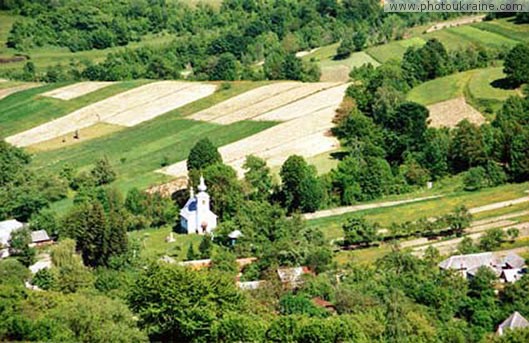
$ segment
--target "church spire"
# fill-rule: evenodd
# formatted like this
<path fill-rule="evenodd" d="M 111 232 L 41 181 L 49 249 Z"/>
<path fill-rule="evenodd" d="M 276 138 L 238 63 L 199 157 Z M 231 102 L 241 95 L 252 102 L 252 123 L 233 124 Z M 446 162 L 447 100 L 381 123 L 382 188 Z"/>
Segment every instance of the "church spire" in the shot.
<path fill-rule="evenodd" d="M 199 192 L 205 192 L 207 189 L 207 185 L 206 187 L 205 182 L 203 177 L 201 174 L 200 178 L 200 182 L 197 188 Z"/>

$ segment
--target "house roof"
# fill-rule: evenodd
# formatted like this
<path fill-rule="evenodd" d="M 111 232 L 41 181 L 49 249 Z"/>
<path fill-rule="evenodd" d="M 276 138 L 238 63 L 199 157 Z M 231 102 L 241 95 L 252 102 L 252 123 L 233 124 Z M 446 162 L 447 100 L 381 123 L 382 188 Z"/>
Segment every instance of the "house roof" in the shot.
<path fill-rule="evenodd" d="M 498 258 L 494 256 L 494 254 L 490 252 L 481 253 L 464 255 L 456 255 L 449 258 L 439 263 L 439 267 L 443 269 L 471 269 L 485 265 L 489 265 L 489 266 L 498 264 Z"/>
<path fill-rule="evenodd" d="M 512 315 L 508 317 L 505 321 L 500 324 L 497 331 L 502 332 L 506 330 L 504 329 L 513 329 L 529 327 L 529 321 L 522 316 L 519 312 L 515 311 Z"/>
<path fill-rule="evenodd" d="M 233 231 L 227 236 L 231 239 L 237 239 L 242 236 L 243 236 L 242 232 L 239 230 L 235 230 Z"/>
<path fill-rule="evenodd" d="M 502 275 L 506 282 L 512 283 L 519 280 L 523 275 L 524 274 L 522 269 L 518 268 L 514 269 L 506 269 L 502 271 Z"/>
<path fill-rule="evenodd" d="M 39 230 L 31 232 L 31 235 L 32 243 L 35 243 L 49 241 L 51 240 L 48 234 L 45 230 Z"/>
<path fill-rule="evenodd" d="M 316 297 L 312 299 L 312 303 L 317 306 L 325 308 L 334 308 L 335 306 L 331 303 L 330 302 L 325 300 L 320 297 Z"/>
<path fill-rule="evenodd" d="M 302 282 L 302 275 L 310 273 L 310 270 L 306 267 L 295 267 L 293 268 L 279 268 L 277 271 L 279 277 L 282 283 L 286 283 L 295 284 Z"/>
<path fill-rule="evenodd" d="M 0 243 L 6 245 L 8 242 L 10 238 L 12 232 L 21 228 L 25 225 L 24 224 L 15 219 L 10 219 L 12 220 L 8 220 L 0 222 Z"/>
<path fill-rule="evenodd" d="M 521 268 L 526 265 L 525 264 L 525 259 L 516 254 L 511 252 L 506 256 L 504 257 L 503 262 L 507 267 L 512 268 Z"/>

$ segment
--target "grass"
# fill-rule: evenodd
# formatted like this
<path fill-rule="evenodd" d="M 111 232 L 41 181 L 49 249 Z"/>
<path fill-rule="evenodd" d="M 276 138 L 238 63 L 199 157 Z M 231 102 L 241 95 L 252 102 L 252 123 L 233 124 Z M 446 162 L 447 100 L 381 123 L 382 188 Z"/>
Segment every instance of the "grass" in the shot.
<path fill-rule="evenodd" d="M 338 160 L 332 156 L 334 151 L 330 151 L 307 159 L 308 163 L 315 166 L 317 170 L 320 175 L 327 173 L 338 165 Z"/>
<path fill-rule="evenodd" d="M 145 80 L 137 80 L 117 83 L 74 99 L 68 101 L 47 97 L 40 96 L 41 93 L 64 86 L 66 84 L 51 84 L 19 92 L 5 98 L 0 101 L 0 106 L 3 110 L 0 114 L 0 138 L 4 138 L 16 133 L 21 132 L 67 114 L 92 103 L 122 92 L 150 82 Z"/>
<path fill-rule="evenodd" d="M 3 81 L 5 82 L 0 82 L 0 90 L 1 90 L 18 86 L 25 84 L 27 82 L 15 81 Z"/>
<path fill-rule="evenodd" d="M 399 41 L 395 41 L 390 43 L 369 48 L 366 51 L 369 55 L 379 62 L 382 63 L 386 62 L 391 59 L 401 59 L 408 47 L 417 46 L 417 47 L 422 46 L 425 42 L 424 38 L 418 37 L 414 37 Z"/>
<path fill-rule="evenodd" d="M 123 126 L 101 122 L 89 127 L 78 130 L 79 134 L 79 139 L 74 139 L 72 133 L 62 137 L 58 137 L 50 140 L 32 145 L 27 148 L 28 152 L 33 153 L 58 149 L 77 144 L 84 142 L 88 140 L 111 134 L 126 128 Z"/>
<path fill-rule="evenodd" d="M 509 39 L 516 40 L 522 42 L 529 42 L 529 24 L 516 24 L 512 18 L 504 18 L 492 21 L 487 21 L 475 24 L 472 25 L 472 26 L 481 30 L 486 31 L 506 37 Z"/>
<path fill-rule="evenodd" d="M 392 223 L 402 223 L 408 221 L 414 221 L 426 216 L 438 216 L 449 213 L 457 206 L 464 205 L 468 208 L 471 208 L 497 202 L 519 198 L 528 195 L 524 192 L 529 188 L 529 183 L 521 184 L 510 184 L 482 190 L 477 192 L 466 192 L 458 191 L 451 193 L 444 197 L 410 204 L 406 204 L 392 207 L 374 209 L 356 212 L 353 214 L 346 214 L 310 220 L 309 225 L 320 228 L 328 239 L 335 239 L 343 236 L 341 226 L 351 215 L 361 215 L 371 222 L 377 222 L 383 227 L 387 227 Z"/>
<path fill-rule="evenodd" d="M 428 105 L 462 96 L 464 95 L 464 91 L 467 84 L 476 71 L 473 70 L 463 72 L 439 78 L 426 82 L 411 90 L 407 95 L 408 100 L 416 102 L 424 105 Z"/>
<path fill-rule="evenodd" d="M 503 72 L 503 67 L 492 68 L 482 69 L 473 74 L 468 83 L 468 97 L 473 100 L 479 108 L 489 108 L 494 112 L 500 108 L 503 102 L 509 97 L 520 94 L 514 89 L 504 89 L 494 86 L 494 82 L 502 81 L 506 76 Z"/>
<path fill-rule="evenodd" d="M 352 53 L 348 58 L 340 60 L 334 60 L 339 43 L 335 43 L 327 46 L 322 47 L 311 53 L 301 58 L 305 60 L 312 60 L 312 59 L 320 61 L 320 65 L 322 73 L 321 79 L 327 81 L 338 81 L 347 80 L 349 72 L 355 67 L 359 67 L 365 64 L 371 64 L 376 67 L 381 64 L 363 51 Z"/>
<path fill-rule="evenodd" d="M 170 234 L 172 230 L 170 227 L 163 227 L 161 228 L 151 228 L 143 230 L 130 232 L 129 237 L 134 240 L 138 240 L 141 245 L 141 258 L 144 260 L 153 260 L 158 259 L 166 255 L 181 261 L 185 260 L 188 248 L 190 243 L 197 249 L 203 236 L 195 235 L 174 234 L 175 242 L 170 243 L 165 240 Z"/>
<path fill-rule="evenodd" d="M 66 163 L 80 170 L 88 170 L 97 159 L 107 156 L 119 176 L 114 184 L 124 192 L 133 187 L 145 188 L 153 184 L 167 181 L 169 177 L 153 171 L 160 168 L 163 160 L 174 163 L 185 159 L 192 146 L 200 139 L 207 137 L 217 146 L 225 145 L 261 131 L 274 125 L 276 123 L 266 122 L 243 121 L 224 126 L 216 124 L 196 121 L 185 119 L 185 116 L 207 107 L 254 87 L 261 83 L 242 82 L 236 83 L 228 90 L 217 92 L 207 98 L 200 100 L 141 124 L 134 127 L 124 129 L 109 135 L 97 138 L 74 145 L 55 150 L 36 153 L 32 166 L 36 169 L 58 172 Z"/>

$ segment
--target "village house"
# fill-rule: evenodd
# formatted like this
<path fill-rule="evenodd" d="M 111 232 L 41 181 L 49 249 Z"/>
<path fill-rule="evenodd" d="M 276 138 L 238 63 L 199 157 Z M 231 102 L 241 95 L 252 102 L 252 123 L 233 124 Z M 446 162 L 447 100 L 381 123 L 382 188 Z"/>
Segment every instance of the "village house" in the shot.
<path fill-rule="evenodd" d="M 12 220 L 8 220 L 0 222 L 0 258 L 4 258 L 9 256 L 9 241 L 11 237 L 11 233 L 19 229 L 24 228 L 25 224 L 15 219 L 10 219 Z"/>
<path fill-rule="evenodd" d="M 304 266 L 300 267 L 286 268 L 281 268 L 277 269 L 277 273 L 281 282 L 285 288 L 292 289 L 297 288 L 303 284 L 304 280 L 304 275 L 312 274 L 309 268 Z"/>
<path fill-rule="evenodd" d="M 529 327 L 529 321 L 522 316 L 519 312 L 515 311 L 515 312 L 499 325 L 497 330 L 496 333 L 501 336 L 502 335 L 508 330 L 522 329 L 523 328 Z"/>
<path fill-rule="evenodd" d="M 462 255 L 454 255 L 438 264 L 440 268 L 446 270 L 450 269 L 460 272 L 462 276 L 468 279 L 473 277 L 480 267 L 486 267 L 491 269 L 496 275 L 501 282 L 513 283 L 520 279 L 526 271 L 525 260 L 521 257 L 514 253 L 510 253 L 503 257 L 492 252 L 481 253 Z"/>
<path fill-rule="evenodd" d="M 34 247 L 36 246 L 38 247 L 48 245 L 53 243 L 53 241 L 45 230 L 39 230 L 31 232 L 31 237 L 32 243 L 31 241 L 30 247 Z"/>
<path fill-rule="evenodd" d="M 207 188 L 202 175 L 200 178 L 200 182 L 197 188 L 198 194 L 195 195 L 192 188 L 189 200 L 187 202 L 180 212 L 180 225 L 183 232 L 190 234 L 211 234 L 213 230 L 217 227 L 217 215 L 210 210 L 210 195 L 206 192 Z"/>

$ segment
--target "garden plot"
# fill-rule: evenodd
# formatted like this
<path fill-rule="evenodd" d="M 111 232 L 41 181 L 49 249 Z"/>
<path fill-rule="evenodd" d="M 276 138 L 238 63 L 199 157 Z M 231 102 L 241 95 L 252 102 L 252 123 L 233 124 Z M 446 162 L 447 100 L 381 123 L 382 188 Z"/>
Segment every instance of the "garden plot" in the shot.
<path fill-rule="evenodd" d="M 341 102 L 348 86 L 348 84 L 343 84 L 338 86 L 327 89 L 291 103 L 282 107 L 263 114 L 253 118 L 253 120 L 272 121 L 286 121 L 295 119 L 309 114 L 318 111 L 325 109 L 334 113 Z"/>
<path fill-rule="evenodd" d="M 483 124 L 486 121 L 483 115 L 471 106 L 467 104 L 464 97 L 457 97 L 459 98 L 452 99 L 428 106 L 429 113 L 430 126 L 438 128 L 441 127 L 454 127 L 461 121 L 465 119 L 474 124 L 479 125 Z"/>
<path fill-rule="evenodd" d="M 20 85 L 19 85 L 12 87 L 0 89 L 0 100 L 8 96 L 17 92 L 40 86 L 40 84 L 36 83 L 28 83 Z"/>
<path fill-rule="evenodd" d="M 302 84 L 298 87 L 291 88 L 272 96 L 266 98 L 259 102 L 255 102 L 247 107 L 241 108 L 225 115 L 219 116 L 210 120 L 211 122 L 223 125 L 231 124 L 239 121 L 252 119 L 267 112 L 281 107 L 327 88 L 337 85 L 337 83 L 308 83 L 306 84 Z"/>
<path fill-rule="evenodd" d="M 42 94 L 42 96 L 50 97 L 62 100 L 70 100 L 87 94 L 111 85 L 116 82 L 80 82 L 67 86 L 56 89 Z"/>
<path fill-rule="evenodd" d="M 247 155 L 251 154 L 259 156 L 276 165 L 280 164 L 292 154 L 299 154 L 305 157 L 311 157 L 337 148 L 338 142 L 333 138 L 327 135 L 327 131 L 333 126 L 332 121 L 334 117 L 336 108 L 330 109 L 326 108 L 275 126 L 251 136 L 219 148 L 220 153 L 225 163 L 235 168 L 240 176 L 242 176 L 242 165 Z M 182 161 L 157 171 L 165 174 L 178 177 L 187 175 L 186 161 Z"/>
<path fill-rule="evenodd" d="M 211 84 L 170 81 L 162 81 L 145 85 L 100 101 L 80 109 L 60 118 L 18 134 L 11 136 L 6 139 L 10 143 L 19 146 L 26 146 L 31 145 L 66 135 L 80 129 L 91 126 L 99 122 L 103 122 L 125 126 L 132 126 L 153 118 L 181 106 L 212 94 L 217 87 Z"/>
<path fill-rule="evenodd" d="M 281 82 L 279 83 L 275 83 L 257 88 L 251 90 L 231 98 L 218 104 L 196 113 L 191 116 L 189 119 L 205 121 L 210 121 L 222 116 L 228 115 L 236 111 L 244 109 L 261 102 L 271 97 L 277 96 L 279 94 L 293 88 L 301 87 L 303 84 L 299 82 Z"/>

